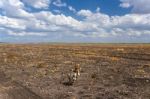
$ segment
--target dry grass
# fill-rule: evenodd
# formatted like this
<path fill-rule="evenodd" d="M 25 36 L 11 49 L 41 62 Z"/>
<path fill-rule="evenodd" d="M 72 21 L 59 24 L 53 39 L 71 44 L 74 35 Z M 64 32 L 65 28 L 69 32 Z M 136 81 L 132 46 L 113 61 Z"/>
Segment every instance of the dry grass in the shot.
<path fill-rule="evenodd" d="M 148 99 L 150 96 L 149 91 L 150 93 L 150 86 L 148 82 L 150 78 L 150 45 L 123 45 L 99 44 L 93 45 L 95 44 L 83 45 L 57 45 L 41 44 L 7 45 L 0 45 L 0 71 L 2 71 L 6 74 L 8 78 L 10 78 L 28 88 L 35 93 L 39 95 L 44 99 L 53 99 L 57 97 L 59 98 L 69 99 L 73 98 L 74 99 L 78 98 L 89 99 L 95 98 L 102 99 L 107 99 L 112 98 L 121 99 L 119 98 L 126 99 L 130 99 L 128 98 L 136 99 L 140 97 L 143 99 Z M 76 64 L 80 64 L 82 69 L 81 71 L 81 75 L 78 79 L 76 83 L 71 86 L 64 86 L 61 82 L 60 84 L 60 79 L 62 74 L 66 75 L 73 67 Z M 0 83 L 1 81 L 1 74 L 0 76 Z"/>

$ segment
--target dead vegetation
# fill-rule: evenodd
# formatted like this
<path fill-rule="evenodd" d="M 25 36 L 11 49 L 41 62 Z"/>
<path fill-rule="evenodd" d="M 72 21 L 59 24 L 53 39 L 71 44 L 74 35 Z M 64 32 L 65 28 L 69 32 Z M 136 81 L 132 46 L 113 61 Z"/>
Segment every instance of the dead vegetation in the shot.
<path fill-rule="evenodd" d="M 0 46 L 0 71 L 4 73 L 6 77 L 11 81 L 19 83 L 22 87 L 23 86 L 32 92 L 44 99 L 105 99 L 120 99 L 124 98 L 128 99 L 130 98 L 135 99 L 139 98 L 144 99 L 149 99 L 150 95 L 150 45 L 113 45 L 109 44 L 83 45 L 64 45 L 35 44 L 13 45 L 8 44 L 4 44 Z M 72 70 L 76 64 L 80 64 L 81 68 L 80 73 L 81 75 L 76 78 L 78 80 L 73 80 L 71 74 L 69 76 L 67 75 L 74 72 L 70 70 Z M 0 94 L 2 89 L 6 87 L 1 83 L 6 81 L 0 78 Z M 14 94 L 19 91 L 11 90 Z M 72 86 L 66 86 L 67 82 Z M 3 75 L 0 72 L 0 77 Z"/>

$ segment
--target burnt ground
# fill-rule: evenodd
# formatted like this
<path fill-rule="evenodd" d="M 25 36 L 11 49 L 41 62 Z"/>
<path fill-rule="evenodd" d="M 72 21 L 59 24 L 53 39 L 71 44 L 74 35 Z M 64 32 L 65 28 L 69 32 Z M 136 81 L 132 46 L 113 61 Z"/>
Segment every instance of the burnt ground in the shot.
<path fill-rule="evenodd" d="M 150 44 L 88 44 L 57 44 L 52 44 L 54 45 L 46 44 L 17 44 L 19 45 L 11 44 L 1 44 L 0 47 L 0 99 L 150 99 Z M 81 75 L 76 82 L 72 85 L 68 85 L 64 84 L 67 75 L 73 67 L 73 66 L 78 63 L 81 65 Z M 62 79 L 65 78 L 65 80 Z"/>

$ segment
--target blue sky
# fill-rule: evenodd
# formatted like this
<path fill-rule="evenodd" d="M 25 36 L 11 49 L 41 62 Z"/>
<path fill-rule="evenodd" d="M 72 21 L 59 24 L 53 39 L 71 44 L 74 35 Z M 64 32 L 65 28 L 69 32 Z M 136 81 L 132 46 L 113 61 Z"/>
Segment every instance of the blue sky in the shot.
<path fill-rule="evenodd" d="M 32 42 L 100 42 L 105 43 L 103 42 L 116 43 L 149 43 L 150 41 L 150 0 L 1 0 L 0 3 L 0 42 L 15 42 L 19 43 Z"/>

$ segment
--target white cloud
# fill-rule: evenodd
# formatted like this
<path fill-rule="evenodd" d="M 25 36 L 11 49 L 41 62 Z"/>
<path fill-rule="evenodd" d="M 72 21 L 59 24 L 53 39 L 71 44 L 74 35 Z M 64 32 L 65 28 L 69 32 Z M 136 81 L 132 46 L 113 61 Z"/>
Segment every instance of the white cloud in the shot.
<path fill-rule="evenodd" d="M 57 27 L 62 26 L 73 27 L 75 24 L 75 26 L 79 24 L 80 24 L 80 22 L 69 16 L 68 17 L 62 14 L 58 15 L 54 15 L 50 12 L 42 11 L 44 12 L 36 13 L 34 14 L 37 19 L 48 23 L 51 25 L 51 24 L 54 25 L 59 26 Z"/>
<path fill-rule="evenodd" d="M 13 6 L 17 8 L 19 8 L 23 7 L 23 3 L 21 2 L 19 1 L 21 0 L 1 0 L 0 2 L 0 6 L 1 8 L 5 8 L 7 6 Z"/>
<path fill-rule="evenodd" d="M 67 5 L 68 4 L 64 3 L 60 0 L 56 0 L 53 2 L 53 6 L 54 5 L 58 7 L 66 7 Z"/>
<path fill-rule="evenodd" d="M 88 10 L 79 10 L 81 11 L 77 12 L 77 15 L 83 16 L 88 17 L 86 16 L 91 16 L 92 14 L 92 12 Z"/>
<path fill-rule="evenodd" d="M 119 0 L 123 3 L 120 4 L 121 7 L 126 8 L 132 7 L 132 12 L 135 13 L 150 13 L 150 5 L 149 7 L 150 3 L 150 0 Z"/>
<path fill-rule="evenodd" d="M 24 4 L 19 0 L 1 0 L 0 3 L 0 7 L 2 10 L 4 15 L 12 17 L 19 17 L 24 18 L 29 17 L 33 17 L 32 14 L 31 14 L 27 12 L 22 8 L 24 8 Z"/>
<path fill-rule="evenodd" d="M 100 7 L 97 7 L 96 12 L 100 12 Z"/>
<path fill-rule="evenodd" d="M 76 13 L 76 9 L 71 6 L 68 6 L 68 9 L 73 12 Z"/>
<path fill-rule="evenodd" d="M 28 5 L 29 5 L 35 8 L 48 8 L 50 3 L 51 3 L 51 0 L 21 0 Z"/>
<path fill-rule="evenodd" d="M 106 14 L 100 12 L 100 8 L 97 8 L 96 12 L 93 12 L 89 10 L 85 10 L 83 9 L 77 12 L 77 17 L 81 17 L 82 20 L 78 20 L 70 16 L 66 16 L 63 14 L 56 13 L 58 14 L 56 15 L 49 11 L 41 11 L 32 13 L 32 12 L 28 13 L 25 9 L 24 3 L 23 3 L 19 0 L 8 0 L 6 3 L 6 0 L 1 0 L 0 3 L 0 7 L 5 13 L 4 15 L 0 15 L 0 33 L 4 33 L 10 36 L 20 37 L 27 36 L 39 36 L 50 37 L 55 36 L 62 37 L 66 37 L 95 38 L 101 38 L 99 39 L 106 38 L 121 38 L 128 37 L 126 38 L 133 37 L 149 37 L 150 35 L 150 14 L 127 14 L 123 16 L 110 16 Z M 77 11 L 72 7 L 70 5 L 69 9 L 74 12 Z M 43 6 L 39 6 L 43 8 L 46 8 Z M 13 3 L 16 2 L 16 4 Z"/>
<path fill-rule="evenodd" d="M 150 14 L 128 14 L 124 16 L 113 16 L 111 17 L 105 14 L 99 13 L 101 12 L 92 13 L 91 11 L 87 10 L 82 10 L 78 12 L 78 15 L 86 17 L 83 20 L 84 27 L 85 25 L 87 29 L 90 28 L 94 32 L 91 32 L 91 36 L 93 37 L 97 34 L 97 38 L 98 36 L 98 34 L 103 36 L 99 36 L 99 37 L 118 36 L 124 35 L 127 36 L 139 36 L 139 34 L 142 35 L 149 35 L 149 33 L 145 33 L 145 31 L 149 31 L 150 33 Z M 92 36 L 93 34 L 94 36 Z M 89 37 L 89 34 L 88 35 Z M 131 35 L 132 34 L 134 35 Z"/>
<path fill-rule="evenodd" d="M 28 32 L 15 32 L 9 31 L 8 34 L 12 36 L 47 36 L 47 34 L 45 33 L 40 33 Z"/>
<path fill-rule="evenodd" d="M 57 9 L 53 10 L 53 12 L 56 12 L 54 13 L 60 14 L 62 12 L 59 10 L 55 10 Z"/>
<path fill-rule="evenodd" d="M 9 18 L 5 16 L 0 16 L 0 27 L 2 27 L 8 29 L 22 30 L 23 30 L 27 27 L 23 24 L 25 23 L 21 20 L 16 19 L 12 18 Z"/>
<path fill-rule="evenodd" d="M 121 2 L 120 7 L 126 8 L 129 8 L 131 5 L 128 3 L 122 3 Z"/>

